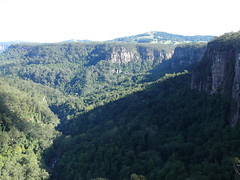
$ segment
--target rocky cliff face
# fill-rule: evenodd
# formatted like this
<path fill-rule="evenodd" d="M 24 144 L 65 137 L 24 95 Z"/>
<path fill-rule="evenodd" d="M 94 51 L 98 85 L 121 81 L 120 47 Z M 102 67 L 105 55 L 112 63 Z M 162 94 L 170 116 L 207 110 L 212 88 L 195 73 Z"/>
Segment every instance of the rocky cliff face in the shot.
<path fill-rule="evenodd" d="M 161 73 L 165 73 L 180 72 L 186 70 L 192 70 L 193 67 L 200 61 L 204 54 L 206 49 L 207 45 L 206 43 L 195 43 L 193 44 L 187 44 L 179 46 L 175 48 L 171 58 L 168 59 L 168 61 L 165 61 L 158 65 L 157 68 L 154 69 L 153 72 Z"/>
<path fill-rule="evenodd" d="M 112 63 L 123 64 L 130 63 L 128 62 L 135 61 L 144 61 L 151 62 L 150 64 L 153 66 L 161 63 L 166 60 L 170 59 L 172 57 L 173 51 L 174 50 L 167 51 L 161 48 L 153 48 L 149 46 L 138 46 L 137 44 L 137 46 L 133 48 L 129 48 L 124 46 L 116 46 L 112 47 L 111 53 L 107 59 L 111 61 Z"/>
<path fill-rule="evenodd" d="M 143 46 L 139 46 L 141 47 L 138 47 L 138 50 L 140 55 L 142 59 L 146 59 L 146 60 L 154 62 L 156 64 L 162 63 L 165 60 L 167 60 L 171 58 L 174 52 L 175 51 L 167 52 L 160 49 L 151 49 Z"/>
<path fill-rule="evenodd" d="M 172 57 L 173 62 L 171 64 L 172 68 L 175 67 L 179 66 L 183 66 L 188 67 L 196 64 L 200 61 L 203 56 L 206 49 L 206 44 L 204 43 L 197 43 L 195 44 L 188 44 L 180 46 L 175 48 L 174 53 Z"/>
<path fill-rule="evenodd" d="M 125 47 L 121 46 L 123 47 L 114 47 L 113 46 L 112 51 L 109 58 L 108 59 L 113 63 L 121 64 L 125 64 L 131 61 L 136 61 L 140 59 L 140 57 L 136 55 L 133 51 L 130 50 Z"/>
<path fill-rule="evenodd" d="M 230 124 L 233 126 L 240 123 L 240 32 L 236 33 L 230 33 L 220 37 L 213 41 L 208 44 L 207 49 L 202 59 L 198 65 L 195 69 L 193 73 L 191 86 L 192 88 L 207 92 L 212 94 L 217 93 L 225 93 L 230 94 L 235 102 L 237 102 L 237 109 L 235 114 Z"/>

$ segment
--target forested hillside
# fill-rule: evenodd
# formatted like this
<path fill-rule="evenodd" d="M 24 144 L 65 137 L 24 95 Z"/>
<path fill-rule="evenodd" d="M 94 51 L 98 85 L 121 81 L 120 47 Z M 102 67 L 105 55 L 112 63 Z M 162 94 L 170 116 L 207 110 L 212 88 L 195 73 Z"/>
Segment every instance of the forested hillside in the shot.
<path fill-rule="evenodd" d="M 213 36 L 202 36 L 198 35 L 192 36 L 186 36 L 174 34 L 172 34 L 164 32 L 152 31 L 153 32 L 148 32 L 141 34 L 125 37 L 117 38 L 111 41 L 124 42 L 128 42 L 147 43 L 152 43 L 171 44 L 180 44 L 184 43 L 201 42 L 206 42 L 210 41 L 215 37 Z"/>
<path fill-rule="evenodd" d="M 233 129 L 229 127 L 229 119 L 231 116 L 231 99 L 227 96 L 212 95 L 212 96 L 189 89 L 190 83 L 190 75 L 183 73 L 181 74 L 169 75 L 158 81 L 142 91 L 130 95 L 124 98 L 95 109 L 72 120 L 66 125 L 59 129 L 64 133 L 59 141 L 56 141 L 53 152 L 59 152 L 58 161 L 54 170 L 56 179 L 89 179 L 99 177 L 118 180 L 129 179 L 132 174 L 144 175 L 148 179 L 152 180 L 157 179 L 165 179 L 169 180 L 176 179 L 234 179 L 234 170 L 232 164 L 233 158 L 238 156 L 240 142 L 237 135 L 240 129 L 238 127 Z"/>
<path fill-rule="evenodd" d="M 6 51 L 0 54 L 0 135 L 0 179 L 14 179 L 93 180 L 101 179 L 116 180 L 155 180 L 162 179 L 169 180 L 176 179 L 180 180 L 217 179 L 234 179 L 237 173 L 235 164 L 239 163 L 239 126 L 230 127 L 230 122 L 237 110 L 236 101 L 228 91 L 219 93 L 198 92 L 199 88 L 192 89 L 194 81 L 192 71 L 196 74 L 200 66 L 206 59 L 212 44 L 217 43 L 217 39 L 210 43 L 193 43 L 176 46 L 172 45 L 106 42 L 102 43 L 88 42 L 81 42 L 46 44 L 19 44 L 10 46 Z"/>
<path fill-rule="evenodd" d="M 59 120 L 55 114 L 50 110 L 43 94 L 38 94 L 35 90 L 37 89 L 30 89 L 26 86 L 31 86 L 31 83 L 15 81 L 1 78 L 0 81 L 0 125 L 1 129 L 0 134 L 0 176 L 2 180 L 25 179 L 48 179 L 49 175 L 46 169 L 47 167 L 42 158 L 44 151 L 52 145 L 53 141 L 60 133 L 54 129 L 59 122 Z M 18 88 L 18 86 L 30 90 L 27 94 L 24 89 Z"/>
<path fill-rule="evenodd" d="M 159 44 L 153 45 L 130 44 L 126 43 L 70 43 L 64 44 L 40 44 L 33 45 L 25 44 L 11 46 L 8 50 L 1 55 L 1 68 L 4 70 L 0 72 L 2 76 L 16 76 L 25 79 L 29 79 L 35 82 L 50 86 L 72 94 L 77 94 L 81 95 L 93 92 L 94 94 L 96 89 L 103 89 L 112 85 L 124 82 L 130 79 L 136 79 L 144 73 L 145 73 L 161 63 L 161 62 L 171 58 L 173 52 L 174 46 L 164 45 Z"/>

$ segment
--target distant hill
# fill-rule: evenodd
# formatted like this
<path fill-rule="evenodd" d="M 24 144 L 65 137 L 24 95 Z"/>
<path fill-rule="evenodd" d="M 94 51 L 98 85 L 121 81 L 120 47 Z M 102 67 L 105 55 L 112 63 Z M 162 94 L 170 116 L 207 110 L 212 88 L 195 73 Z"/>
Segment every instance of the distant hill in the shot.
<path fill-rule="evenodd" d="M 7 49 L 12 43 L 13 42 L 0 42 L 0 53 Z"/>
<path fill-rule="evenodd" d="M 14 44 L 27 43 L 29 42 L 15 41 L 10 41 L 8 42 L 0 42 L 0 53 L 1 53 L 7 49 L 10 45 Z"/>
<path fill-rule="evenodd" d="M 108 40 L 107 42 L 123 42 L 142 43 L 154 43 L 167 44 L 176 45 L 185 43 L 202 42 L 208 42 L 214 39 L 214 36 L 203 36 L 199 35 L 191 36 L 187 36 L 175 34 L 168 33 L 164 32 L 152 31 L 141 34 L 130 36 L 117 38 L 112 40 Z M 0 53 L 1 53 L 7 49 L 10 45 L 14 44 L 18 44 L 25 43 L 23 44 L 34 43 L 34 44 L 37 42 L 10 41 L 8 42 L 0 42 Z M 82 42 L 93 42 L 90 40 L 68 39 L 70 40 L 61 41 L 58 43 L 63 43 Z"/>
<path fill-rule="evenodd" d="M 113 41 L 128 42 L 147 43 L 154 43 L 171 44 L 178 44 L 194 42 L 207 42 L 213 40 L 214 36 L 202 36 L 198 35 L 192 36 L 186 36 L 174 34 L 163 32 L 152 31 L 152 32 L 143 33 L 143 34 L 136 35 L 125 37 L 118 38 L 111 40 Z"/>
<path fill-rule="evenodd" d="M 69 39 L 71 40 L 66 40 L 61 42 L 65 43 L 78 42 L 91 42 L 91 40 L 85 40 L 73 39 Z"/>

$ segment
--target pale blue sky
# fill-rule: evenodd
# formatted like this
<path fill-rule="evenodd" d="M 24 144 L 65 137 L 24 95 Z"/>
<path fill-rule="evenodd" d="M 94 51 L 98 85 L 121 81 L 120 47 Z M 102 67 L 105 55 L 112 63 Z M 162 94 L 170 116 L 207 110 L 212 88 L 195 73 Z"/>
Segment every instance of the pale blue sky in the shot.
<path fill-rule="evenodd" d="M 215 0 L 126 0 L 37 0 L 0 0 L 0 42 L 16 40 L 38 42 L 54 42 L 72 39 L 107 40 L 119 37 L 133 35 L 150 31 L 162 31 L 185 35 L 220 35 L 227 32 L 240 30 L 240 21 L 239 0 L 219 1 Z"/>

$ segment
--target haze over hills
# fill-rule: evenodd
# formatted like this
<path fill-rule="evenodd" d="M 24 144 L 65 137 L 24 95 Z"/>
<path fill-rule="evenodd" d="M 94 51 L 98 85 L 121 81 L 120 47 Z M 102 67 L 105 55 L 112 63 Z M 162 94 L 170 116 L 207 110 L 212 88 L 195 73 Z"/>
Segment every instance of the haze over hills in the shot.
<path fill-rule="evenodd" d="M 2 42 L 0 42 L 0 53 L 2 53 L 4 51 L 10 46 L 14 44 L 30 43 L 34 43 L 32 42 L 27 42 L 21 41 L 15 40 L 17 41 Z"/>
<path fill-rule="evenodd" d="M 186 37 L 158 32 L 152 32 L 108 42 L 70 42 L 35 44 L 24 43 L 12 45 L 0 54 L 0 178 L 5 180 L 18 179 L 23 180 L 27 179 L 78 180 L 171 180 L 175 179 L 182 180 L 205 180 L 227 179 L 232 180 L 238 177 L 239 170 L 240 144 L 239 135 L 240 131 L 239 90 L 239 66 L 240 32 L 226 34 L 218 38 L 208 37 Z M 150 44 L 141 42 L 143 38 L 149 39 Z"/>
<path fill-rule="evenodd" d="M 61 41 L 64 43 L 77 42 L 91 42 L 91 40 L 83 40 L 75 39 L 71 39 L 69 40 Z"/>
<path fill-rule="evenodd" d="M 199 35 L 191 36 L 186 36 L 175 34 L 168 33 L 164 32 L 152 31 L 153 32 L 148 32 L 141 34 L 131 36 L 127 37 L 123 37 L 114 39 L 113 41 L 128 42 L 147 43 L 153 43 L 172 44 L 178 44 L 196 42 L 207 42 L 211 40 L 213 40 L 214 36 L 203 36 Z"/>
<path fill-rule="evenodd" d="M 9 42 L 0 42 L 0 53 L 6 50 L 11 44 L 16 44 L 21 42 L 19 41 L 13 41 Z"/>
<path fill-rule="evenodd" d="M 213 39 L 215 37 L 213 36 L 198 36 L 200 35 L 192 36 L 186 36 L 168 33 L 164 32 L 152 31 L 153 32 L 148 32 L 141 34 L 131 36 L 127 37 L 122 37 L 111 40 L 107 40 L 107 41 L 114 42 L 125 42 L 148 43 L 152 43 L 171 44 L 178 44 L 196 42 L 207 42 Z M 30 42 L 13 41 L 9 42 L 0 42 L 0 53 L 7 49 L 11 44 L 26 43 L 32 43 Z M 67 40 L 61 41 L 61 43 L 80 42 L 92 42 L 89 40 L 85 40 L 73 39 L 69 39 L 71 40 Z"/>

